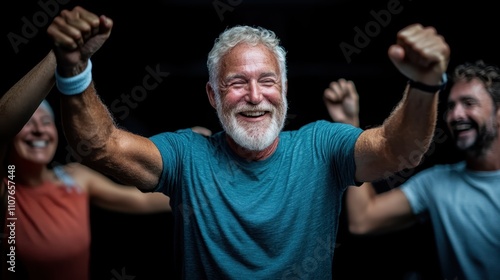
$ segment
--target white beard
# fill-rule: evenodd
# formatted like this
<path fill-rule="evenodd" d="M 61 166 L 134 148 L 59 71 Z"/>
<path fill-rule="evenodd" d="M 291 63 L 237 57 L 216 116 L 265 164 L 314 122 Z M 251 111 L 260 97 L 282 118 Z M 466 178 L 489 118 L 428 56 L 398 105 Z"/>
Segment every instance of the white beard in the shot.
<path fill-rule="evenodd" d="M 220 99 L 220 94 L 216 93 L 216 108 L 219 119 L 223 128 L 226 132 L 237 144 L 246 149 L 252 151 L 261 151 L 270 146 L 279 135 L 284 126 L 286 117 L 287 107 L 287 102 L 286 95 L 283 94 L 283 100 L 277 108 L 267 102 L 262 103 L 254 106 L 246 104 L 231 109 L 225 108 Z M 273 117 L 270 122 L 265 125 L 261 122 L 253 124 L 245 123 L 244 125 L 240 124 L 235 116 L 237 112 L 241 112 L 242 111 L 270 111 Z"/>

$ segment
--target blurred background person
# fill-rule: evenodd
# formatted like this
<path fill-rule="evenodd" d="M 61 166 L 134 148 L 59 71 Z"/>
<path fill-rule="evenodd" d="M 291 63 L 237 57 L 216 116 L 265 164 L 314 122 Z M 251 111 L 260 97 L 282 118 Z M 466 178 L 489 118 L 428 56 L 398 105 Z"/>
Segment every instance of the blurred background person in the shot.
<path fill-rule="evenodd" d="M 379 234 L 404 229 L 423 221 L 431 221 L 443 279 L 500 279 L 500 222 L 500 153 L 500 69 L 495 65 L 487 64 L 480 60 L 473 63 L 465 63 L 457 66 L 452 74 L 453 84 L 449 92 L 445 117 L 446 123 L 457 150 L 463 155 L 464 159 L 455 163 L 436 165 L 418 172 L 400 186 L 389 191 L 377 193 L 372 183 L 365 183 L 359 187 L 350 186 L 346 192 L 346 202 L 349 230 L 355 234 Z M 341 79 L 337 82 L 332 82 L 324 94 L 324 101 L 333 120 L 359 125 L 359 97 L 353 82 Z"/>

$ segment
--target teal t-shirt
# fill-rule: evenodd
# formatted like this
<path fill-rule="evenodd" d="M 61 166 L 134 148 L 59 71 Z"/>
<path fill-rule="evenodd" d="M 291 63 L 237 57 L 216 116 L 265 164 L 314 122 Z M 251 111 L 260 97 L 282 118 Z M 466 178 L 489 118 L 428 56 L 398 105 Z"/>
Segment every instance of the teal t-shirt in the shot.
<path fill-rule="evenodd" d="M 175 239 L 177 267 L 182 278 L 193 279 L 332 279 L 332 262 L 343 193 L 348 186 L 356 184 L 354 178 L 355 172 L 354 145 L 362 130 L 353 126 L 325 121 L 318 121 L 304 126 L 299 130 L 281 132 L 277 150 L 268 158 L 261 161 L 248 161 L 236 155 L 228 146 L 224 132 L 217 133 L 210 137 L 206 137 L 187 129 L 155 135 L 151 138 L 161 153 L 163 161 L 163 171 L 156 191 L 163 192 L 171 197 L 176 232 Z"/>

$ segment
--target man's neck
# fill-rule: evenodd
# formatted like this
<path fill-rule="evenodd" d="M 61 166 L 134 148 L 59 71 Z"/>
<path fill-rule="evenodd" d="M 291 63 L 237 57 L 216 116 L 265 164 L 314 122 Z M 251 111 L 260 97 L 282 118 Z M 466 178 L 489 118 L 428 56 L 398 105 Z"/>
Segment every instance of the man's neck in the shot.
<path fill-rule="evenodd" d="M 467 168 L 471 170 L 478 171 L 491 171 L 500 170 L 500 137 L 495 142 L 485 154 L 481 156 L 466 156 Z"/>
<path fill-rule="evenodd" d="M 226 134 L 226 137 L 228 141 L 230 148 L 239 156 L 249 161 L 259 161 L 264 160 L 271 156 L 276 150 L 279 142 L 279 137 L 278 137 L 274 140 L 272 144 L 263 150 L 259 151 L 252 151 L 242 147 L 235 142 L 230 136 Z"/>

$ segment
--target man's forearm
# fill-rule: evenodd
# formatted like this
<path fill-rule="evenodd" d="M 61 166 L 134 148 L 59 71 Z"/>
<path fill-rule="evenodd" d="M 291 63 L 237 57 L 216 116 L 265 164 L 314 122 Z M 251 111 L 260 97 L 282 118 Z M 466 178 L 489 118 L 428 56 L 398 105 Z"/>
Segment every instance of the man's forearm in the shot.
<path fill-rule="evenodd" d="M 77 154 L 77 156 L 83 160 L 94 160 L 105 157 L 104 149 L 115 127 L 114 119 L 104 103 L 101 100 L 97 94 L 92 82 L 87 89 L 81 94 L 68 96 L 63 94 L 61 96 L 61 102 L 62 123 L 65 135 L 70 145 Z"/>
<path fill-rule="evenodd" d="M 391 154 L 393 170 L 398 171 L 402 169 L 416 167 L 421 161 L 425 153 L 428 149 L 431 143 L 435 129 L 437 119 L 438 99 L 438 94 L 433 94 L 414 89 L 407 87 L 403 98 L 396 108 L 386 120 L 382 126 L 384 136 L 388 142 L 386 147 L 390 148 L 387 154 Z"/>

